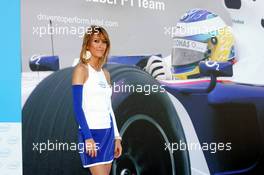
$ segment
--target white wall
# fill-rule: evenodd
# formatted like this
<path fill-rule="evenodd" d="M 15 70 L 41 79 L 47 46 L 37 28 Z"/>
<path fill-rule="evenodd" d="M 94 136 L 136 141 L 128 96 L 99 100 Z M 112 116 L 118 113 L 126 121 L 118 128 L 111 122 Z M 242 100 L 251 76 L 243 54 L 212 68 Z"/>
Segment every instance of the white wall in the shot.
<path fill-rule="evenodd" d="M 165 56 L 171 53 L 171 37 L 164 29 L 175 25 L 177 21 L 184 12 L 192 8 L 205 8 L 220 15 L 227 23 L 231 23 L 229 17 L 218 0 L 158 0 L 154 0 L 164 4 L 164 10 L 156 10 L 139 7 L 138 0 L 133 1 L 133 6 L 130 4 L 132 0 L 116 0 L 116 5 L 96 2 L 86 2 L 86 0 L 69 0 L 65 1 L 59 0 L 54 1 L 50 0 L 40 1 L 42 0 L 21 0 L 21 33 L 22 37 L 21 41 L 22 49 L 22 71 L 30 71 L 28 64 L 29 58 L 34 54 L 44 54 L 51 55 L 51 40 L 49 35 L 45 35 L 40 37 L 34 33 L 36 27 L 46 26 L 50 23 L 47 21 L 41 21 L 37 18 L 39 14 L 44 14 L 50 16 L 55 16 L 74 17 L 90 19 L 90 18 L 114 22 L 115 26 L 106 28 L 110 36 L 112 44 L 111 55 L 132 55 L 153 54 L 160 53 Z M 67 67 L 71 65 L 74 58 L 79 56 L 82 39 L 76 35 L 61 35 L 54 35 L 54 44 L 55 54 L 59 55 L 61 68 Z M 53 26 L 61 27 L 82 26 L 77 23 L 67 24 L 53 20 Z M 103 1 L 113 2 L 115 0 L 100 0 Z M 122 7 L 122 1 L 126 2 Z M 89 26 L 89 24 L 84 24 L 83 26 Z"/>

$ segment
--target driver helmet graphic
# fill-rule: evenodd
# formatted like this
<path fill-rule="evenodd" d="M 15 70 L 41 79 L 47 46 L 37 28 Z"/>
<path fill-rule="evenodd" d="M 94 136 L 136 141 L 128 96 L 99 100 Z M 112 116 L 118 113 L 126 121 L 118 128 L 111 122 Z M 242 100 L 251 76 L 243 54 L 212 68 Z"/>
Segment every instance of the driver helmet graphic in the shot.
<path fill-rule="evenodd" d="M 223 62 L 230 61 L 235 62 L 234 37 L 230 27 L 217 15 L 213 13 L 206 10 L 200 9 L 192 9 L 185 13 L 180 19 L 176 26 L 176 29 L 173 36 L 173 44 L 171 58 L 172 68 L 171 66 L 172 76 L 173 79 L 184 79 L 199 78 L 200 76 L 199 68 L 198 66 L 200 61 L 210 60 L 211 61 Z"/>

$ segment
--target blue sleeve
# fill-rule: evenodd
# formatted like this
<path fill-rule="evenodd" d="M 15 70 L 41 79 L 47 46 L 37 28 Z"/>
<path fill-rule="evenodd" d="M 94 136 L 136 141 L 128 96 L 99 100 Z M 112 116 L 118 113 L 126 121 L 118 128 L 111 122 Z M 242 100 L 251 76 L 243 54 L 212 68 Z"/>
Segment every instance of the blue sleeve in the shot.
<path fill-rule="evenodd" d="M 82 133 L 83 133 L 84 139 L 88 139 L 92 138 L 92 136 L 86 120 L 83 109 L 82 108 L 82 101 L 83 85 L 72 85 L 73 104 L 74 108 L 75 116 L 77 123 L 80 125 Z"/>

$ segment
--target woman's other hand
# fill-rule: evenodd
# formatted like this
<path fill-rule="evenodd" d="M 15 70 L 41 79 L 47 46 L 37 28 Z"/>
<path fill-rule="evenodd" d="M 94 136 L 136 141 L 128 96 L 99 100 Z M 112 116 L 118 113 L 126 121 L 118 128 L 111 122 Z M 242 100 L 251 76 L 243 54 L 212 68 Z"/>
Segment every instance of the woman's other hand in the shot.
<path fill-rule="evenodd" d="M 119 139 L 115 139 L 115 148 L 114 157 L 117 158 L 121 156 L 122 152 L 121 140 Z"/>
<path fill-rule="evenodd" d="M 97 148 L 96 144 L 92 138 L 91 139 L 87 139 L 85 140 L 86 152 L 89 156 L 94 157 L 98 156 L 97 155 L 97 151 L 98 147 Z"/>

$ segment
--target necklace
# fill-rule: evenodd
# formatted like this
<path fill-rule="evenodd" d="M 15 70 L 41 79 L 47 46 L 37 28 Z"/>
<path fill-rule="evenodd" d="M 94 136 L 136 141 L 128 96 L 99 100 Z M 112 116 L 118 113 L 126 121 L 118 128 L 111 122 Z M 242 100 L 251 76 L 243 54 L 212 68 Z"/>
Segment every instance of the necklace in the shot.
<path fill-rule="evenodd" d="M 89 63 L 88 63 L 95 71 L 100 72 L 102 70 L 100 69 L 97 67 L 96 67 L 93 65 Z"/>

